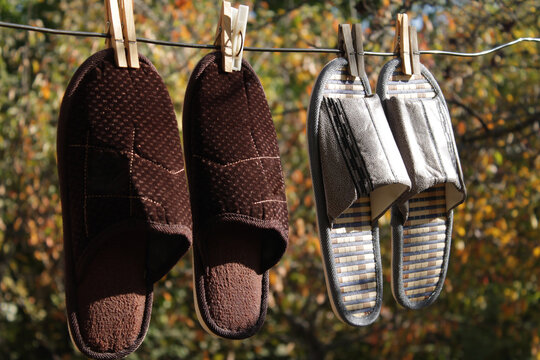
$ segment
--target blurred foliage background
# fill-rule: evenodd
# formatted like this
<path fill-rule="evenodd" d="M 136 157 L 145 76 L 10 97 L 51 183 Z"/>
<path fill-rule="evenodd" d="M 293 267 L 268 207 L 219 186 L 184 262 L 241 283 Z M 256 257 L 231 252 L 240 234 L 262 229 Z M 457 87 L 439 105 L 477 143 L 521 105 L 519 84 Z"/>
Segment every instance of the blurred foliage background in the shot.
<path fill-rule="evenodd" d="M 538 44 L 525 43 L 479 59 L 423 55 L 421 61 L 435 74 L 448 101 L 469 193 L 468 201 L 456 210 L 450 267 L 443 293 L 435 304 L 422 311 L 408 311 L 397 306 L 390 292 L 390 237 L 388 213 L 380 222 L 385 284 L 384 303 L 380 318 L 371 326 L 357 329 L 340 323 L 332 313 L 326 294 L 318 241 L 306 143 L 306 109 L 316 76 L 333 55 L 319 54 L 244 53 L 263 82 L 278 133 L 290 213 L 290 248 L 281 263 L 272 271 L 270 306 L 264 330 L 249 340 L 236 342 L 213 338 L 205 333 L 197 322 L 193 302 L 189 255 L 155 286 L 155 301 L 150 330 L 142 347 L 129 359 L 348 359 L 355 358 L 376 359 L 540 359 L 540 235 L 540 57 Z M 0 359 L 82 359 L 70 343 L 66 324 L 63 281 L 61 215 L 55 157 L 56 126 L 61 99 L 72 74 L 87 57 L 104 47 L 104 40 L 49 35 L 1 28 L 0 33 Z M 471 52 L 486 49 L 519 37 L 540 36 L 540 19 L 537 0 L 498 0 L 476 1 L 444 0 L 336 0 L 332 1 L 292 0 L 271 1 L 245 0 L 251 10 L 246 46 L 291 47 L 336 47 L 339 22 L 362 22 L 365 29 L 365 50 L 391 51 L 396 13 L 406 11 L 418 29 L 420 48 Z M 138 37 L 212 44 L 220 6 L 219 1 L 157 0 L 134 0 Z M 0 0 L 0 20 L 70 30 L 105 32 L 103 1 L 83 0 Z M 206 51 L 139 44 L 139 51 L 152 60 L 169 88 L 179 120 L 189 73 Z M 385 58 L 367 57 L 366 66 L 373 87 Z"/>

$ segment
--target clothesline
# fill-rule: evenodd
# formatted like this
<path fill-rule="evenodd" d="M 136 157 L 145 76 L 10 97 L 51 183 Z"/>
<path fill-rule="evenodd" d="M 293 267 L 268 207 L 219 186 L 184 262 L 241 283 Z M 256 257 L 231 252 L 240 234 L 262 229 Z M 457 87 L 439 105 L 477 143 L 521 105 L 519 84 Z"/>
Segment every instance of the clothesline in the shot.
<path fill-rule="evenodd" d="M 60 35 L 82 37 L 107 38 L 110 34 L 93 32 L 62 30 L 7 22 L 0 21 L 0 27 Z M 487 50 L 472 53 L 456 52 L 441 50 L 421 50 L 420 54 L 441 55 L 463 57 L 475 57 L 487 55 L 522 42 L 540 42 L 540 38 L 530 37 L 523 37 Z M 337 49 L 323 48 L 277 48 L 255 47 L 244 47 L 244 51 L 263 52 L 276 52 L 289 53 L 293 52 L 300 53 L 328 53 L 339 54 L 341 51 Z M 206 44 L 185 43 L 143 38 L 137 36 L 137 42 L 159 45 L 175 47 L 205 49 L 219 49 L 219 46 Z M 394 52 L 382 52 L 364 51 L 364 55 L 369 56 L 394 56 Z"/>

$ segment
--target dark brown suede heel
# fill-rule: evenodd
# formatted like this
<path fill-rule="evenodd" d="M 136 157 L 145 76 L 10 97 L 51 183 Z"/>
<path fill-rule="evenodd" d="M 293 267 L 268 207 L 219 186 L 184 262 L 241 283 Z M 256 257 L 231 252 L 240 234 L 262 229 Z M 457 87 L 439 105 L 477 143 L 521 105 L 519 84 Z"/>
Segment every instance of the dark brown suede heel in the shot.
<path fill-rule="evenodd" d="M 172 103 L 162 80 L 149 60 L 140 56 L 140 69 L 120 69 L 115 66 L 113 51 L 109 49 L 95 53 L 75 73 L 65 93 L 59 118 L 57 148 L 64 234 L 66 279 L 65 279 L 68 325 L 73 342 L 84 355 L 96 359 L 119 359 L 136 350 L 143 340 L 149 325 L 153 295 L 153 283 L 162 278 L 188 250 L 191 243 L 191 214 L 179 134 Z"/>
<path fill-rule="evenodd" d="M 211 53 L 203 58 L 195 68 L 189 82 L 184 105 L 183 124 L 184 146 L 194 225 L 194 287 L 198 317 L 203 327 L 212 334 L 225 338 L 238 339 L 246 338 L 256 333 L 264 322 L 267 306 L 268 282 L 268 270 L 278 262 L 287 247 L 288 237 L 288 217 L 283 178 L 275 129 L 262 86 L 250 65 L 244 59 L 241 72 L 225 73 L 220 70 L 221 53 Z"/>

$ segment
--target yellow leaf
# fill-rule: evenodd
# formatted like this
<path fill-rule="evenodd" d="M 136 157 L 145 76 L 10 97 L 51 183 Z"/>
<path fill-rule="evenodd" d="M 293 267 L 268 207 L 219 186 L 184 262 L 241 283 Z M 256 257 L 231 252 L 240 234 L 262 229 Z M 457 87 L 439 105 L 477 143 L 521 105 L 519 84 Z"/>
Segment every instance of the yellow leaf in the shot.
<path fill-rule="evenodd" d="M 14 230 L 17 231 L 19 230 L 22 224 L 23 220 L 20 216 L 19 218 L 17 218 L 13 226 Z"/>
<path fill-rule="evenodd" d="M 37 73 L 39 70 L 39 65 L 40 65 L 38 61 L 37 60 L 33 60 L 32 63 L 32 68 L 34 73 Z"/>
<path fill-rule="evenodd" d="M 457 131 L 460 136 L 465 134 L 466 132 L 466 124 L 463 122 L 459 122 L 457 127 Z"/>
<path fill-rule="evenodd" d="M 508 269 L 514 269 L 516 266 L 518 262 L 515 256 L 509 256 L 506 261 L 506 265 Z"/>
<path fill-rule="evenodd" d="M 47 84 L 41 88 L 42 95 L 45 100 L 48 100 L 50 97 L 50 89 L 49 84 Z"/>
<path fill-rule="evenodd" d="M 299 236 L 303 237 L 305 234 L 305 223 L 303 219 L 302 218 L 298 218 L 296 221 L 295 226 L 296 224 L 296 232 Z"/>

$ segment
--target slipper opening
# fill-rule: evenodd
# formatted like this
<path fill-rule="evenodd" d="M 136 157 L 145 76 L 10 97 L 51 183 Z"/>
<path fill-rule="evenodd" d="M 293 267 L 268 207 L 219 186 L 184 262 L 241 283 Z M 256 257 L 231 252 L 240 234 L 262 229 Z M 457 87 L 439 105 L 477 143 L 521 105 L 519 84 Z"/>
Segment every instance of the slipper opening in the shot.
<path fill-rule="evenodd" d="M 126 229 L 108 232 L 99 239 L 100 246 L 89 252 L 83 267 L 78 269 L 79 274 L 76 289 L 76 309 L 79 332 L 74 334 L 81 336 L 80 343 L 84 344 L 82 351 L 89 350 L 96 353 L 117 353 L 127 350 L 133 351 L 141 342 L 145 332 L 151 298 L 152 287 L 145 278 L 146 244 L 147 234 L 139 229 Z"/>
<path fill-rule="evenodd" d="M 233 222 L 223 222 L 215 225 L 201 237 L 200 242 L 208 251 L 201 251 L 200 246 L 195 250 L 200 263 L 197 267 L 200 271 L 197 281 L 201 286 L 198 290 L 202 301 L 203 314 L 208 317 L 205 321 L 216 335 L 231 338 L 242 338 L 250 336 L 260 328 L 266 312 L 266 299 L 268 290 L 265 278 L 267 270 L 275 261 L 275 256 L 268 256 L 268 252 L 281 257 L 281 246 L 274 246 L 277 240 L 282 240 L 282 236 L 278 231 L 271 229 L 263 229 L 245 224 Z"/>

